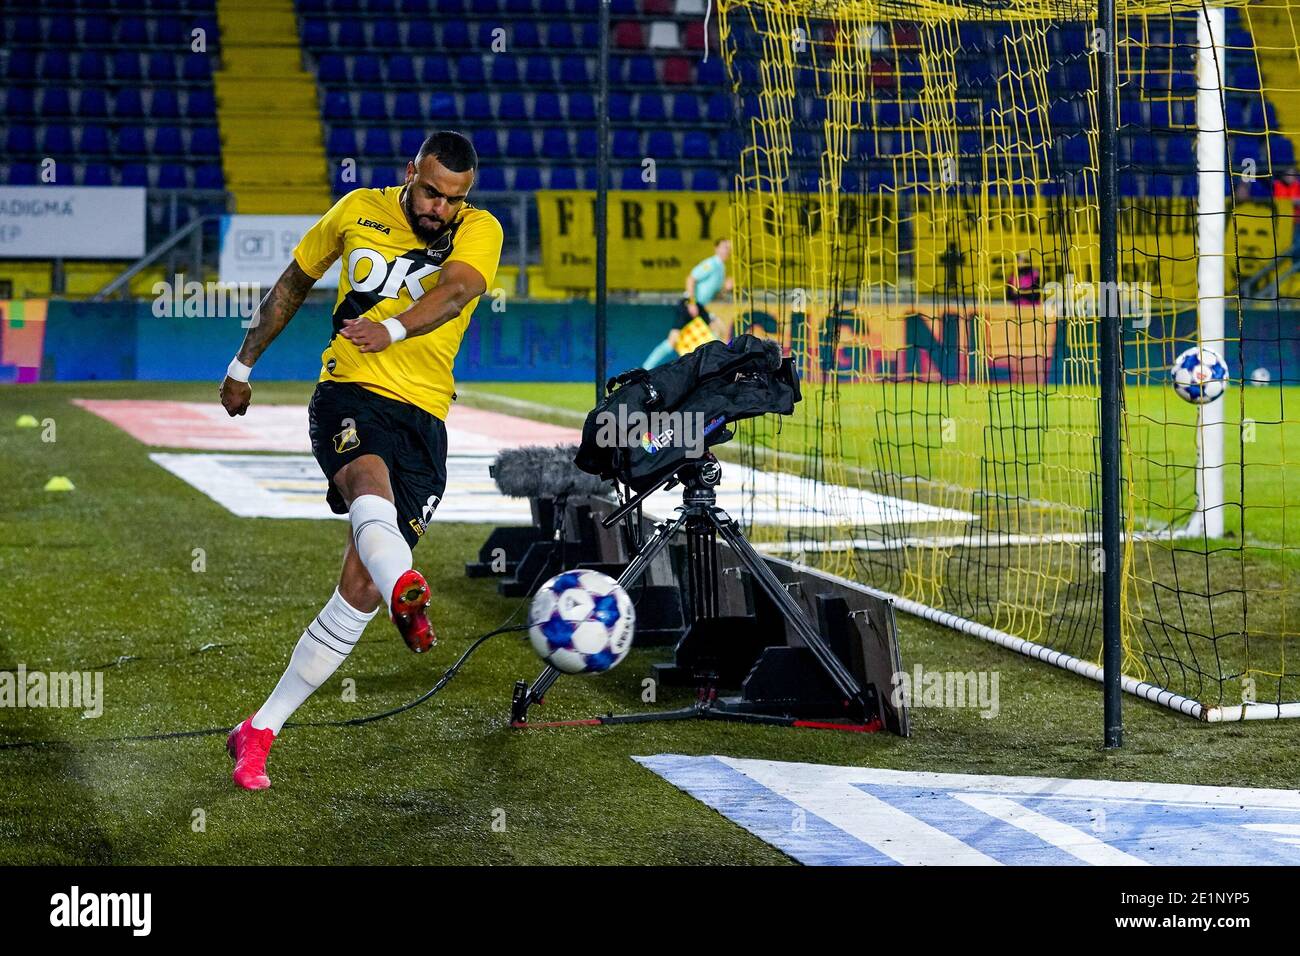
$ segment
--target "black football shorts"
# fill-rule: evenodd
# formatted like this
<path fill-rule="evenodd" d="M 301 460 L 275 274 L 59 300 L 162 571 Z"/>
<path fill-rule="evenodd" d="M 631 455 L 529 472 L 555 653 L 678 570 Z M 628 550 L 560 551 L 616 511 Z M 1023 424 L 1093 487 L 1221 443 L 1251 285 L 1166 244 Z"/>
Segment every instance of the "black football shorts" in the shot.
<path fill-rule="evenodd" d="M 339 470 L 362 455 L 375 454 L 387 463 L 400 528 L 412 549 L 423 534 L 446 489 L 447 430 L 444 421 L 414 405 L 381 396 L 355 383 L 319 382 L 308 407 L 310 439 L 314 455 L 329 483 L 326 500 L 334 514 L 345 514 L 349 510 L 333 480 Z"/>

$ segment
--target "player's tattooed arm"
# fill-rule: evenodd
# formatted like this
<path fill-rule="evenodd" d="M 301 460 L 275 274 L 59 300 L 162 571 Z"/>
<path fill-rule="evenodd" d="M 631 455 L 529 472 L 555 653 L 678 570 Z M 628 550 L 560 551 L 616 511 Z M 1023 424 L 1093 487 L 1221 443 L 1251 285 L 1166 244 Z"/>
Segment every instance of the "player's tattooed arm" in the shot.
<path fill-rule="evenodd" d="M 293 317 L 312 288 L 316 280 L 303 271 L 296 261 L 292 261 L 262 301 L 255 312 L 236 358 L 243 364 L 252 366 Z M 227 376 L 223 381 L 219 392 L 222 403 L 230 416 L 245 414 L 251 399 L 251 387 L 248 383 L 234 380 Z"/>
<path fill-rule="evenodd" d="M 469 303 L 486 292 L 486 281 L 479 271 L 463 262 L 455 261 L 445 264 L 440 273 L 437 285 L 396 318 L 405 330 L 405 338 L 426 334 L 435 330 L 458 316 Z M 378 352 L 394 343 L 391 334 L 384 324 L 365 319 L 356 319 L 344 322 L 340 334 L 358 347 L 360 352 Z"/>

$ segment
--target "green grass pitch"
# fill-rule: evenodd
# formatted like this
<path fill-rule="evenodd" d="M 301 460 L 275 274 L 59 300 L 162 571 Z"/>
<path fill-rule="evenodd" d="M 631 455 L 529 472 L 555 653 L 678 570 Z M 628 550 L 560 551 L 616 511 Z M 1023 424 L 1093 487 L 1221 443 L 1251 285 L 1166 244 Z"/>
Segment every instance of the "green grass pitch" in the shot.
<path fill-rule="evenodd" d="M 490 640 L 440 696 L 414 711 L 360 728 L 287 730 L 271 754 L 272 790 L 254 795 L 235 790 L 220 735 L 150 742 L 96 743 L 97 738 L 232 725 L 257 706 L 275 683 L 299 634 L 334 585 L 345 538 L 341 522 L 239 519 L 148 460 L 148 447 L 68 401 L 77 397 L 214 400 L 215 386 L 205 383 L 80 383 L 0 387 L 0 670 L 105 670 L 105 712 L 95 720 L 65 710 L 0 709 L 0 745 L 43 740 L 41 747 L 0 748 L 0 864 L 21 863 L 782 863 L 786 857 L 636 765 L 630 756 L 673 751 L 922 770 L 1295 787 L 1294 726 L 1284 722 L 1208 727 L 1150 705 L 1126 699 L 1127 746 L 1120 752 L 1102 752 L 1100 686 L 900 614 L 903 664 L 950 670 L 999 670 L 1001 713 L 986 721 L 974 710 L 917 710 L 912 738 L 703 723 L 513 731 L 505 725 L 513 680 L 535 676 L 539 664 L 520 634 Z M 435 592 L 433 611 L 442 642 L 432 655 L 411 656 L 385 621 L 374 621 L 347 664 L 298 714 L 302 720 L 345 719 L 385 709 L 421 694 L 476 636 L 501 624 L 520 604 L 497 596 L 493 581 L 463 577 L 488 527 L 437 524 L 415 553 Z M 641 708 L 641 679 L 662 652 L 636 651 L 609 676 L 560 681 L 540 715 L 553 720 Z M 465 387 L 465 401 L 492 404 L 492 393 L 578 410 L 588 407 L 591 386 L 473 386 Z M 255 384 L 254 401 L 306 403 L 309 383 Z M 24 413 L 56 422 L 56 441 L 13 424 Z M 50 494 L 41 488 L 53 474 L 72 478 L 76 491 Z M 344 698 L 342 678 L 355 680 L 355 701 Z M 203 548 L 206 570 L 194 571 L 195 548 Z"/>

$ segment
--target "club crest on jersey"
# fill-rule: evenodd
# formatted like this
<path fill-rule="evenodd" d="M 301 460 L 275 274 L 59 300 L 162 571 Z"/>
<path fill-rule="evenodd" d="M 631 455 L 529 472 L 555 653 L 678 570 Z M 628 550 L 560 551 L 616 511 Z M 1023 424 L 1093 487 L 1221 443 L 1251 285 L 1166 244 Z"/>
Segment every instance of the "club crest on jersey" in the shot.
<path fill-rule="evenodd" d="M 359 447 L 359 437 L 355 425 L 349 425 L 334 436 L 333 440 L 336 452 L 341 454 L 349 452 Z"/>

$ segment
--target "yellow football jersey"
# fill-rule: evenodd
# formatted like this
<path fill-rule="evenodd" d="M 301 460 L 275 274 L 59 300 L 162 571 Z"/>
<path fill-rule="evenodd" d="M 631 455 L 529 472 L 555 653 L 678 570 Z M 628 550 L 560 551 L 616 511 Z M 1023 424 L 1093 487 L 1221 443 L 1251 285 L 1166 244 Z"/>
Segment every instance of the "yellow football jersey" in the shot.
<path fill-rule="evenodd" d="M 401 186 L 355 190 L 344 196 L 303 237 L 294 250 L 294 258 L 306 274 L 319 279 L 340 256 L 343 260 L 333 319 L 334 334 L 322 355 L 321 381 L 353 382 L 381 395 L 413 404 L 445 420 L 454 392 L 453 363 L 478 299 L 471 300 L 456 318 L 427 334 L 407 338 L 379 352 L 363 353 L 338 333 L 344 321 L 362 316 L 377 323 L 401 313 L 437 284 L 443 264 L 452 261 L 465 262 L 482 274 L 489 289 L 493 285 L 504 237 L 499 222 L 488 212 L 465 204 L 451 224 L 433 244 L 428 246 L 414 234 L 400 204 Z"/>

